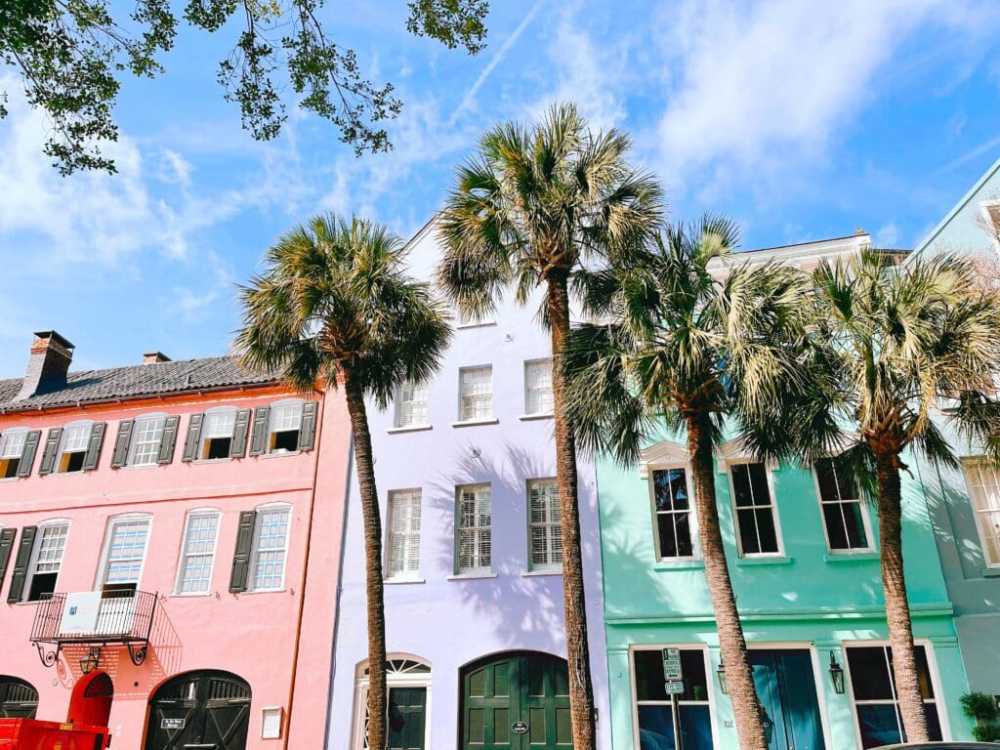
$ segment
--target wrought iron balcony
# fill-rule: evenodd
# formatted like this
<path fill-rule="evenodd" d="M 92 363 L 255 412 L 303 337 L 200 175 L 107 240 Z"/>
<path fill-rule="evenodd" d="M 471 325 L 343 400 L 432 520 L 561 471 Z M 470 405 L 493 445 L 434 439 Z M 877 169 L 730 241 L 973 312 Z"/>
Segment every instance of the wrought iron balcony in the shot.
<path fill-rule="evenodd" d="M 30 640 L 36 647 L 44 666 L 54 666 L 63 647 L 67 645 L 87 645 L 93 647 L 101 647 L 111 644 L 119 644 L 127 647 L 132 662 L 138 666 L 145 659 L 158 597 L 157 593 L 136 591 L 129 588 L 115 589 L 107 588 L 102 591 L 63 593 L 54 593 L 51 598 L 39 602 L 35 613 Z"/>

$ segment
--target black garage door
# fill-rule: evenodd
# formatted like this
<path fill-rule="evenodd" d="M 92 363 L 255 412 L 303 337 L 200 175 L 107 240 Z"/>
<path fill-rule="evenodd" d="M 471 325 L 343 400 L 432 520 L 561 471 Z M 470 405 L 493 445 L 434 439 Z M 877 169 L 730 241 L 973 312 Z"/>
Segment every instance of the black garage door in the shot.
<path fill-rule="evenodd" d="M 207 670 L 185 673 L 163 684 L 150 700 L 150 717 L 147 732 L 146 750 L 170 750 L 196 747 L 200 750 L 243 750 L 246 746 L 251 697 L 250 686 L 240 677 L 224 671 Z"/>

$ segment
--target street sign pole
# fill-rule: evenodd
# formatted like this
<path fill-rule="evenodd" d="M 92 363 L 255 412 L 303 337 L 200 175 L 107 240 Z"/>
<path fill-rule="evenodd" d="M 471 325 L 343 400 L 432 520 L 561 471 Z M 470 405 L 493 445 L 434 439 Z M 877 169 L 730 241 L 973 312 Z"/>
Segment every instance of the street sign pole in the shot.
<path fill-rule="evenodd" d="M 679 712 L 679 700 L 678 696 L 684 692 L 683 673 L 680 650 L 676 648 L 663 648 L 661 654 L 665 681 L 664 691 L 671 696 L 672 721 L 674 740 L 674 750 L 683 750 Z"/>
<path fill-rule="evenodd" d="M 671 696 L 673 730 L 675 741 L 674 746 L 676 750 L 683 750 L 683 744 L 679 714 L 678 694 L 675 691 Z"/>

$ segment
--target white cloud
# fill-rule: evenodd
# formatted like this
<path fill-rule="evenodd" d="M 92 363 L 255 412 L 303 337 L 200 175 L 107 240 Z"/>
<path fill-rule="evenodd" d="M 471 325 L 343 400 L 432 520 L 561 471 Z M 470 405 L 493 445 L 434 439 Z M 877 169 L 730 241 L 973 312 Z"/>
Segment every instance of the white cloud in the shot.
<path fill-rule="evenodd" d="M 874 237 L 874 242 L 876 246 L 883 248 L 897 248 L 900 235 L 899 229 L 897 225 L 894 221 L 890 221 L 878 229 Z"/>

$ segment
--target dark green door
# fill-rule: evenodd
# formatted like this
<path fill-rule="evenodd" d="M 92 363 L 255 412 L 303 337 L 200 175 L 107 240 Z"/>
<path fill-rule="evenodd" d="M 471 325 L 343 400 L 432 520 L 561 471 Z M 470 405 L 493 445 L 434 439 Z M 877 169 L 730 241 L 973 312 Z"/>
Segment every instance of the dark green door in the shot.
<path fill-rule="evenodd" d="M 249 685 L 238 676 L 225 672 L 212 670 L 187 673 L 174 678 L 160 687 L 150 701 L 150 717 L 147 732 L 146 750 L 177 750 L 196 748 L 200 750 L 245 750 L 250 714 L 251 693 Z"/>
<path fill-rule="evenodd" d="M 395 687 L 389 689 L 389 737 L 388 746 L 389 750 L 425 750 L 426 688 L 420 687 Z"/>
<path fill-rule="evenodd" d="M 810 652 L 796 649 L 768 650 L 753 649 L 749 652 L 756 689 L 771 726 L 771 739 L 768 750 L 824 750 L 825 746 Z"/>
<path fill-rule="evenodd" d="M 565 660 L 546 654 L 531 652 L 521 652 L 492 657 L 476 662 L 463 670 L 462 737 L 462 750 L 566 750 L 572 748 L 569 705 L 567 668 Z"/>

